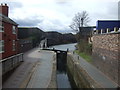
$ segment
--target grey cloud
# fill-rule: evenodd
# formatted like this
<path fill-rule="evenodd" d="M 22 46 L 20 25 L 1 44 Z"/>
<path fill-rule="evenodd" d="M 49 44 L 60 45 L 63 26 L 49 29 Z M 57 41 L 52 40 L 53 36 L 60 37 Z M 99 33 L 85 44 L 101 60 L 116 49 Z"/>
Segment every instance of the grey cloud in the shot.
<path fill-rule="evenodd" d="M 44 20 L 40 19 L 39 19 L 35 17 L 27 17 L 29 18 L 21 19 L 13 19 L 15 22 L 19 24 L 19 26 L 32 26 L 30 27 L 36 26 Z"/>
<path fill-rule="evenodd" d="M 23 4 L 19 2 L 10 2 L 8 3 L 10 8 L 12 9 L 16 8 L 20 8 L 23 7 Z"/>
<path fill-rule="evenodd" d="M 14 2 L 16 1 L 11 2 L 8 0 L 9 1 L 4 1 L 0 2 L 1 3 L 5 4 L 4 3 L 8 4 L 9 8 L 12 10 L 16 8 L 20 8 L 24 6 L 23 5 L 21 2 L 16 2 L 18 1 Z"/>

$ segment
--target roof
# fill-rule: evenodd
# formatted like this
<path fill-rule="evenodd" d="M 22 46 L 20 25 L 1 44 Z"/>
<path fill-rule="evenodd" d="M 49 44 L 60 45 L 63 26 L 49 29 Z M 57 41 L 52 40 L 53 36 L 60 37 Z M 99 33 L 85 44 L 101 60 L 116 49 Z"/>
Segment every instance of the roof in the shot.
<path fill-rule="evenodd" d="M 18 25 L 18 24 L 8 17 L 0 13 L 0 21 L 3 21 L 14 25 Z"/>

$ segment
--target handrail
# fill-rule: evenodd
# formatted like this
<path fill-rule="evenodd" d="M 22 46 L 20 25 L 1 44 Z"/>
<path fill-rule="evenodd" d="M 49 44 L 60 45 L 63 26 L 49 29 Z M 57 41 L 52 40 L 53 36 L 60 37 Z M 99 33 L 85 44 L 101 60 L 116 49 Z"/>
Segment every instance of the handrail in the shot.
<path fill-rule="evenodd" d="M 19 53 L 21 54 L 17 54 L 10 57 L 6 58 L 2 60 L 0 60 L 0 63 L 2 63 L 2 75 L 3 75 L 8 72 L 12 70 L 18 66 L 19 65 L 21 64 L 19 63 L 23 61 L 23 53 Z"/>
<path fill-rule="evenodd" d="M 22 53 L 18 54 L 17 54 L 7 58 L 0 60 L 0 63 L 12 58 L 22 55 L 24 54 Z"/>

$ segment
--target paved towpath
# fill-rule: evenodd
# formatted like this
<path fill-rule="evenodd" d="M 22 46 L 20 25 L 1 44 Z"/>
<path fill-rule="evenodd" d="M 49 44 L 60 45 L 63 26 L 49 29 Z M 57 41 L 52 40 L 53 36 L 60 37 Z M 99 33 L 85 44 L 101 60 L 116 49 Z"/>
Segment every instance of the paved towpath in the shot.
<path fill-rule="evenodd" d="M 91 64 L 86 61 L 82 58 L 78 55 L 75 53 L 74 55 L 72 52 L 68 54 L 70 55 L 78 62 L 81 67 L 83 67 L 84 70 L 97 82 L 99 83 L 97 84 L 99 84 L 104 88 L 116 88 L 117 86 L 117 84 L 115 83 L 104 74 Z M 78 56 L 79 56 L 79 60 L 78 61 Z"/>
<path fill-rule="evenodd" d="M 35 71 L 30 80 L 27 86 L 27 88 L 47 88 L 50 82 L 52 73 L 53 61 L 53 57 L 54 53 L 49 51 L 41 51 L 39 52 L 41 57 L 39 61 L 36 66 Z"/>
<path fill-rule="evenodd" d="M 35 48 L 25 53 L 24 54 L 24 61 L 14 72 L 3 85 L 3 88 L 27 88 L 25 87 L 32 88 L 46 88 L 48 85 L 51 79 L 52 71 L 52 62 L 54 53 L 52 52 L 46 51 L 42 51 L 42 49 L 39 53 L 39 48 Z"/>

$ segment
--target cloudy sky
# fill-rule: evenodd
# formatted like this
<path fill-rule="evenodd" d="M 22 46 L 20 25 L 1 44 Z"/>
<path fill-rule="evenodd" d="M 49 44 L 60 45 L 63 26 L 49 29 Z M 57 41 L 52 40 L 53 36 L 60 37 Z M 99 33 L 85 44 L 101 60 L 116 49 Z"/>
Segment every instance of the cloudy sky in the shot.
<path fill-rule="evenodd" d="M 19 24 L 19 26 L 39 27 L 41 29 L 45 31 L 58 31 L 63 33 L 72 32 L 72 31 L 69 27 L 69 26 L 72 22 L 72 19 L 77 12 L 86 11 L 88 12 L 90 19 L 89 25 L 96 25 L 96 21 L 99 20 L 117 20 L 118 18 L 118 1 L 120 0 L 0 0 L 0 3 L 7 3 L 9 6 L 9 17 L 15 21 Z"/>

